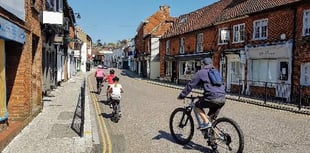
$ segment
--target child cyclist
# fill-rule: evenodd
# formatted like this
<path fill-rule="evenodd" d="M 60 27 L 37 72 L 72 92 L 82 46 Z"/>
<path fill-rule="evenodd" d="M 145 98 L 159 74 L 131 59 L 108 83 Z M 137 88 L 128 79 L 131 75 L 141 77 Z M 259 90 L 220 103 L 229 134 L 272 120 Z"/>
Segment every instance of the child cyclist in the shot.
<path fill-rule="evenodd" d="M 101 87 L 99 87 L 103 84 L 102 83 L 105 76 L 104 72 L 102 68 L 102 65 L 98 65 L 96 71 L 95 70 L 95 75 L 97 83 L 97 93 L 100 94 L 100 91 Z"/>
<path fill-rule="evenodd" d="M 116 75 L 113 79 L 114 82 L 110 87 L 108 91 L 109 94 L 110 92 L 110 95 L 112 103 L 112 105 L 113 109 L 116 105 L 118 108 L 114 110 L 113 111 L 118 111 L 121 116 L 120 104 L 121 94 L 121 93 L 125 92 L 124 91 L 121 84 L 119 83 L 119 79 Z M 117 112 L 113 112 L 115 113 Z"/>
<path fill-rule="evenodd" d="M 109 95 L 109 91 L 108 93 L 110 86 L 114 83 L 113 78 L 115 77 L 115 73 L 114 75 L 115 71 L 112 69 L 111 68 L 110 73 L 104 80 L 105 82 L 106 80 L 108 84 L 107 89 L 107 94 L 106 92 L 107 97 L 107 101 L 110 101 Z M 113 105 L 109 106 L 112 107 L 112 106 Z"/>

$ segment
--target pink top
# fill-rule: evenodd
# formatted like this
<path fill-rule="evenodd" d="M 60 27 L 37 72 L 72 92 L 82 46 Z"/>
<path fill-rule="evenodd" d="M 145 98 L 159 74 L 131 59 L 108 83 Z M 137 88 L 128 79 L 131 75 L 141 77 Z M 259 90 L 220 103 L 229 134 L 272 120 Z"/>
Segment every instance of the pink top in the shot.
<path fill-rule="evenodd" d="M 95 77 L 97 77 L 104 78 L 105 76 L 103 69 L 97 69 L 95 73 Z"/>
<path fill-rule="evenodd" d="M 108 75 L 106 79 L 108 82 L 108 84 L 113 84 L 114 83 L 113 78 L 116 76 L 113 74 L 109 74 L 111 75 Z"/>

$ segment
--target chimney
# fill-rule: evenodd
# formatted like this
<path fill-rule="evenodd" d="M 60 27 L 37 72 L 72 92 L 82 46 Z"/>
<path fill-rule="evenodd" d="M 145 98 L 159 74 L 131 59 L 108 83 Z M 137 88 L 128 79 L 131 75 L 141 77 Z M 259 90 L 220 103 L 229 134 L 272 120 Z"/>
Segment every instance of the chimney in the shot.
<path fill-rule="evenodd" d="M 159 7 L 161 12 L 162 11 L 163 11 L 166 17 L 170 17 L 170 6 L 166 5 L 162 5 Z"/>

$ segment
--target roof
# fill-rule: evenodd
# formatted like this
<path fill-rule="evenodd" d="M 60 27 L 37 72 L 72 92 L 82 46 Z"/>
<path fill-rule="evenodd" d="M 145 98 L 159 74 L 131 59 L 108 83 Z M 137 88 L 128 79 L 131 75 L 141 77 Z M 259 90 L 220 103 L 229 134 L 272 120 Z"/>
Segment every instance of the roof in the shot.
<path fill-rule="evenodd" d="M 177 17 L 172 26 L 165 34 L 162 38 L 167 38 L 179 35 L 208 27 L 220 22 L 224 22 L 228 20 L 236 18 L 241 17 L 266 10 L 286 5 L 288 5 L 299 2 L 304 0 L 220 0 L 220 1 L 204 7 L 195 11 Z"/>
<path fill-rule="evenodd" d="M 222 0 L 220 1 L 212 4 L 192 12 L 185 14 L 182 15 L 177 18 L 176 19 L 172 27 L 167 31 L 163 37 L 164 38 L 170 37 L 186 33 L 192 31 L 211 26 L 221 13 L 232 0 Z"/>
<path fill-rule="evenodd" d="M 231 19 L 240 17 L 254 13 L 260 12 L 265 10 L 274 8 L 279 7 L 284 5 L 288 5 L 296 2 L 303 1 L 301 0 L 233 0 L 225 9 L 219 17 L 217 18 L 216 22 L 223 22 L 223 21 Z"/>

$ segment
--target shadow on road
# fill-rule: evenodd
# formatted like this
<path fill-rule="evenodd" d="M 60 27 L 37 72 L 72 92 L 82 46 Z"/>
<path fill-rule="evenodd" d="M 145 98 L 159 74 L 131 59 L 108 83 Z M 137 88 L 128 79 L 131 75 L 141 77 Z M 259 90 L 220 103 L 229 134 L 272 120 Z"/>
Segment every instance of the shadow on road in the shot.
<path fill-rule="evenodd" d="M 182 147 L 187 150 L 192 150 L 192 149 L 203 152 L 204 153 L 213 153 L 213 151 L 211 149 L 201 145 L 193 142 L 192 141 Z M 177 144 L 173 138 L 172 138 L 171 134 L 166 132 L 167 131 L 158 130 L 159 134 L 151 139 L 154 140 L 158 140 L 162 139 L 162 138 L 170 141 Z"/>
<path fill-rule="evenodd" d="M 84 126 L 84 118 L 85 102 L 85 79 L 81 87 L 80 88 L 80 92 L 77 105 L 75 111 L 73 119 L 71 125 L 71 129 L 73 130 L 81 137 L 83 136 Z"/>

